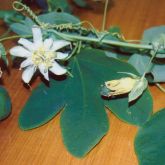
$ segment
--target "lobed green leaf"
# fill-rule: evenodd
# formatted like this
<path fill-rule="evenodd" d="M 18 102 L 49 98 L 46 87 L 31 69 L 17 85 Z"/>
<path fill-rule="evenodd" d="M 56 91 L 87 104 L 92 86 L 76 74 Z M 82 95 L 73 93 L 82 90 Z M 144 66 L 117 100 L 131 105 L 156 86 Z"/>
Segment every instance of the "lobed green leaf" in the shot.
<path fill-rule="evenodd" d="M 0 121 L 3 120 L 9 116 L 11 112 L 11 100 L 9 95 L 7 91 L 4 87 L 0 86 Z"/>
<path fill-rule="evenodd" d="M 8 65 L 8 60 L 6 55 L 6 51 L 2 43 L 0 43 L 0 58 L 2 58 L 2 60 L 6 63 L 4 64 Z"/>
<path fill-rule="evenodd" d="M 106 57 L 103 51 L 92 49 L 83 49 L 70 63 L 70 71 L 73 76 L 68 78 L 64 81 L 51 80 L 50 85 L 50 89 L 43 84 L 39 85 L 33 92 L 22 111 L 19 117 L 19 124 L 22 130 L 28 130 L 41 126 L 51 120 L 60 110 L 64 108 L 62 112 L 60 122 L 64 143 L 70 153 L 78 157 L 81 157 L 87 154 L 102 138 L 107 132 L 109 128 L 108 120 L 103 103 L 111 109 L 119 118 L 132 124 L 141 125 L 149 118 L 152 110 L 152 100 L 148 91 L 145 91 L 141 98 L 138 101 L 131 105 L 128 104 L 128 97 L 121 98 L 115 98 L 111 100 L 103 101 L 100 95 L 100 87 L 105 81 L 122 76 L 117 72 L 121 71 L 137 73 L 133 67 L 128 64 L 112 58 Z"/>
<path fill-rule="evenodd" d="M 165 109 L 163 109 L 153 115 L 148 122 L 147 122 L 139 129 L 135 139 L 135 150 L 139 161 L 139 165 L 161 165 L 165 164 L 165 149 L 164 151 L 165 145 L 165 123 L 164 125 L 165 117 Z"/>

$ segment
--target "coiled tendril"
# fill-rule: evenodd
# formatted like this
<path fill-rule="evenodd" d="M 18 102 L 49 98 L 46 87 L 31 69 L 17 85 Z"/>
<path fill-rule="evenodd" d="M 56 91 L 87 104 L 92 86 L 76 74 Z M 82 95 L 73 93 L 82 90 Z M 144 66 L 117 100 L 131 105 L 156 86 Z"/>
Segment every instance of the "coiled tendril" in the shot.
<path fill-rule="evenodd" d="M 42 27 L 43 25 L 41 24 L 43 24 L 34 13 L 29 7 L 18 1 L 14 1 L 12 7 L 13 5 L 13 9 L 19 12 L 26 11 L 29 15 L 38 25 Z"/>

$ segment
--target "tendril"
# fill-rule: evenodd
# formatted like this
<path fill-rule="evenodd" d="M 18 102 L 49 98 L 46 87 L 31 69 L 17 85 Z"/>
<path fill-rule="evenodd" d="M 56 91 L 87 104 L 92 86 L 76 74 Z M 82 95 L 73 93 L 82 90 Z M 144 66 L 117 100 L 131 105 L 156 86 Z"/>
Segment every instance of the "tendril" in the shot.
<path fill-rule="evenodd" d="M 13 9 L 19 12 L 23 12 L 23 11 L 27 12 L 30 17 L 40 26 L 41 26 L 42 28 L 43 24 L 38 18 L 35 14 L 29 7 L 18 1 L 14 1 L 12 7 L 13 5 Z"/>
<path fill-rule="evenodd" d="M 156 83 L 156 85 L 164 94 L 165 92 L 165 88 L 158 83 Z"/>
<path fill-rule="evenodd" d="M 12 5 L 14 10 L 21 12 L 22 11 L 26 8 L 25 7 L 22 3 L 18 1 L 14 1 Z M 19 7 L 20 7 L 20 8 L 19 9 Z"/>
<path fill-rule="evenodd" d="M 89 33 L 90 32 L 91 32 L 97 36 L 99 39 L 99 34 L 98 30 L 96 30 L 92 24 L 88 21 L 84 21 L 76 24 L 70 23 L 61 24 L 57 25 L 58 24 L 53 24 L 45 23 L 39 20 L 37 16 L 29 7 L 22 3 L 18 1 L 14 1 L 13 4 L 13 9 L 19 12 L 21 12 L 25 11 L 39 26 L 44 29 L 53 29 L 61 31 L 64 30 L 77 30 L 77 31 L 79 30 L 84 31 Z M 90 29 L 83 27 L 81 26 L 84 24 L 88 24 L 90 27 Z"/>

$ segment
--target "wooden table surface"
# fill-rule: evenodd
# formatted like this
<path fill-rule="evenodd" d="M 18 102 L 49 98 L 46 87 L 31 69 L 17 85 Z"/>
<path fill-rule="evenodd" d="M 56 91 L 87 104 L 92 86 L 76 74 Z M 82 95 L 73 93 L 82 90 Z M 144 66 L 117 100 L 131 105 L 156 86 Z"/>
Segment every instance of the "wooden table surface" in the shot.
<path fill-rule="evenodd" d="M 111 122 L 110 130 L 106 136 L 102 140 L 85 158 L 79 159 L 74 157 L 68 153 L 63 144 L 61 134 L 59 122 L 59 115 L 47 124 L 39 128 L 26 132 L 19 130 L 17 120 L 21 109 L 30 95 L 31 91 L 25 88 L 21 80 L 21 71 L 13 68 L 10 72 L 10 74 L 4 73 L 3 78 L 3 84 L 9 92 L 12 100 L 12 113 L 9 118 L 1 122 L 0 123 L 0 164 L 3 165 L 136 165 L 138 164 L 136 156 L 134 152 L 133 141 L 138 128 L 124 123 L 119 120 L 111 113 L 108 114 Z M 165 0 L 113 0 L 113 4 L 108 12 L 107 28 L 111 25 L 116 25 L 120 26 L 126 39 L 140 39 L 144 29 L 154 26 L 157 26 L 165 24 Z M 75 8 L 74 13 L 82 19 L 91 21 L 97 28 L 101 27 L 102 18 L 101 11 L 99 14 L 96 10 L 86 10 Z M 154 112 L 161 108 L 165 107 L 165 95 L 155 87 L 150 87 L 154 100 Z M 1 3 L 0 9 L 10 9 L 12 0 L 6 0 Z M 15 42 L 4 42 L 8 49 L 13 46 Z M 32 87 L 36 86 L 40 79 L 41 78 L 37 78 Z M 1 32 L 6 29 L 5 28 L 1 28 Z M 0 25 L 2 25 L 1 21 Z"/>

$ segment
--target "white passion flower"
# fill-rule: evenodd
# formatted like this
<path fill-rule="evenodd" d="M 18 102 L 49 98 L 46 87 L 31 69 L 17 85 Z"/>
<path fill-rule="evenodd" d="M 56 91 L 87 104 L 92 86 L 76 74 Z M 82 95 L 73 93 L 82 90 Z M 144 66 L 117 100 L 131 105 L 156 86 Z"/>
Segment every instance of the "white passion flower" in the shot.
<path fill-rule="evenodd" d="M 38 26 L 34 26 L 32 29 L 33 38 L 33 42 L 23 38 L 20 38 L 18 42 L 18 43 L 23 46 L 16 46 L 10 49 L 10 54 L 14 56 L 27 58 L 23 61 L 20 66 L 20 69 L 24 69 L 23 71 L 22 78 L 25 83 L 29 83 L 37 69 L 39 69 L 39 70 L 46 80 L 50 80 L 49 79 L 48 71 L 50 71 L 56 75 L 62 75 L 66 73 L 67 72 L 66 68 L 63 67 L 58 64 L 56 60 L 60 60 L 64 59 L 68 57 L 68 53 L 64 53 L 57 51 L 60 49 L 71 44 L 70 42 L 63 40 L 55 40 L 54 42 L 52 38 L 45 39 L 43 42 L 43 40 L 41 30 Z"/>

